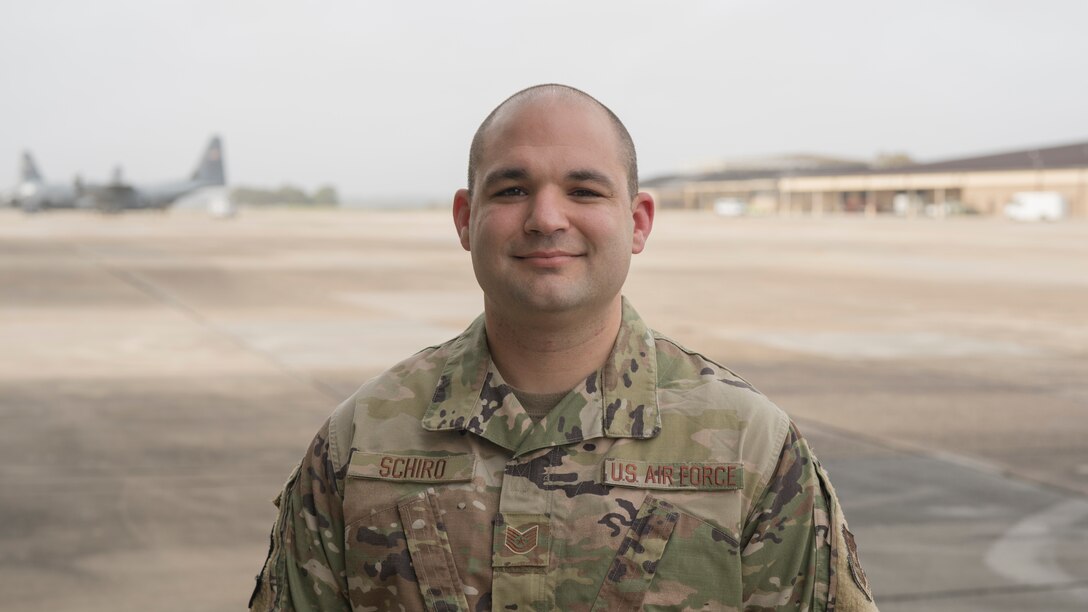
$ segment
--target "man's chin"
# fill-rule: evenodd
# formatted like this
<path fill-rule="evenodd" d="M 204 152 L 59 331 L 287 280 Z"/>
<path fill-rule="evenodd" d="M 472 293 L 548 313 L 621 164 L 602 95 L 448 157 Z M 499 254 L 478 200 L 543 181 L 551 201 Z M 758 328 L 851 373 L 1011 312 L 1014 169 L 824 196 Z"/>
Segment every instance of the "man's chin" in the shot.
<path fill-rule="evenodd" d="M 578 310 L 581 305 L 577 300 L 573 300 L 562 296 L 533 296 L 531 299 L 521 301 L 524 311 L 537 312 L 543 314 L 560 314 L 571 311 Z"/>
<path fill-rule="evenodd" d="M 586 296 L 576 292 L 556 290 L 555 288 L 527 288 L 511 295 L 507 305 L 514 311 L 523 314 L 539 313 L 543 315 L 552 314 L 561 314 L 581 309 L 585 307 L 588 301 Z"/>
<path fill-rule="evenodd" d="M 577 313 L 589 315 L 598 309 L 605 310 L 612 301 L 596 294 L 582 291 L 572 291 L 568 287 L 566 291 L 546 290 L 538 290 L 517 295 L 510 303 L 517 311 L 524 315 L 538 314 L 544 316 L 553 316 Z"/>

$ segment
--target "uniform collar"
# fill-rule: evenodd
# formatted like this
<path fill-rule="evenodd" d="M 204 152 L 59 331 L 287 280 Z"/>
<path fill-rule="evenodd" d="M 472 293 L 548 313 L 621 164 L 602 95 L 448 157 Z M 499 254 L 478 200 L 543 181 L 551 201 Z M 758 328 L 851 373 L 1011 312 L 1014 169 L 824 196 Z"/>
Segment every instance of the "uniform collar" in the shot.
<path fill-rule="evenodd" d="M 623 297 L 621 327 L 612 351 L 604 364 L 572 390 L 543 420 L 534 425 L 489 357 L 483 314 L 479 317 L 454 341 L 430 403 L 421 419 L 424 429 L 435 431 L 461 430 L 471 432 L 520 455 L 543 448 L 568 444 L 600 437 L 648 439 L 660 433 L 661 421 L 657 399 L 657 363 L 653 333 Z"/>

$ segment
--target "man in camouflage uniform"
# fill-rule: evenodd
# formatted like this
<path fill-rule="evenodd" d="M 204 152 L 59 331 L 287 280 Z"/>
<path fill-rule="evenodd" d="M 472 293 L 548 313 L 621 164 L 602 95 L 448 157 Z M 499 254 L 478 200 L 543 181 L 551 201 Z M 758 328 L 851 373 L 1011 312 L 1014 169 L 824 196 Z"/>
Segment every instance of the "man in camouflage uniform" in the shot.
<path fill-rule="evenodd" d="M 280 511 L 273 528 L 271 550 L 250 605 L 254 610 L 838 610 L 876 610 L 833 489 L 807 444 L 783 412 L 732 371 L 652 331 L 619 293 L 633 255 L 642 251 L 653 224 L 654 200 L 637 189 L 634 149 L 626 130 L 612 112 L 583 92 L 550 84 L 519 92 L 499 106 L 480 126 L 470 151 L 469 186 L 454 196 L 453 220 L 485 295 L 485 312 L 458 338 L 416 354 L 369 382 L 334 411 L 276 501 Z"/>

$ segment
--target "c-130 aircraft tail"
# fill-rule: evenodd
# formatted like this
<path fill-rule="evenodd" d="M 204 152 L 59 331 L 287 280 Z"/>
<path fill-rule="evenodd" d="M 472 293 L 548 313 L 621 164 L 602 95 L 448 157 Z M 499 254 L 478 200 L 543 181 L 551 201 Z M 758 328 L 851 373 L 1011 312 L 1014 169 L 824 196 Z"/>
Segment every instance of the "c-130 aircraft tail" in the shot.
<path fill-rule="evenodd" d="M 226 184 L 220 136 L 213 136 L 209 142 L 201 159 L 191 178 L 195 182 L 210 186 L 214 185 L 219 186 Z"/>
<path fill-rule="evenodd" d="M 226 184 L 222 144 L 219 136 L 213 136 L 206 147 L 195 169 L 189 178 L 167 183 L 139 186 L 126 183 L 120 180 L 119 174 L 111 184 L 88 189 L 96 208 L 105 212 L 117 212 L 128 209 L 164 209 L 183 196 L 202 188 L 222 186 Z"/>

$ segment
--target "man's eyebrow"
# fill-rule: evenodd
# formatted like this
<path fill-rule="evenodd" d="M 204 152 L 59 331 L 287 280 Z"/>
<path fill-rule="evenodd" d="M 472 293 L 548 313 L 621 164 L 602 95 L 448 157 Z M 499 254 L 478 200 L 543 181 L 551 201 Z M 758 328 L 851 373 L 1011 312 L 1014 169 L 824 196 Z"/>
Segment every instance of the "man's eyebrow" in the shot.
<path fill-rule="evenodd" d="M 579 181 L 590 181 L 599 183 L 611 189 L 615 188 L 613 181 L 605 174 L 595 170 L 589 169 L 579 169 L 568 172 L 566 176 L 568 180 Z"/>
<path fill-rule="evenodd" d="M 486 175 L 482 184 L 484 191 L 488 190 L 496 183 L 507 180 L 523 180 L 528 178 L 528 172 L 524 168 L 516 167 L 497 168 Z"/>

